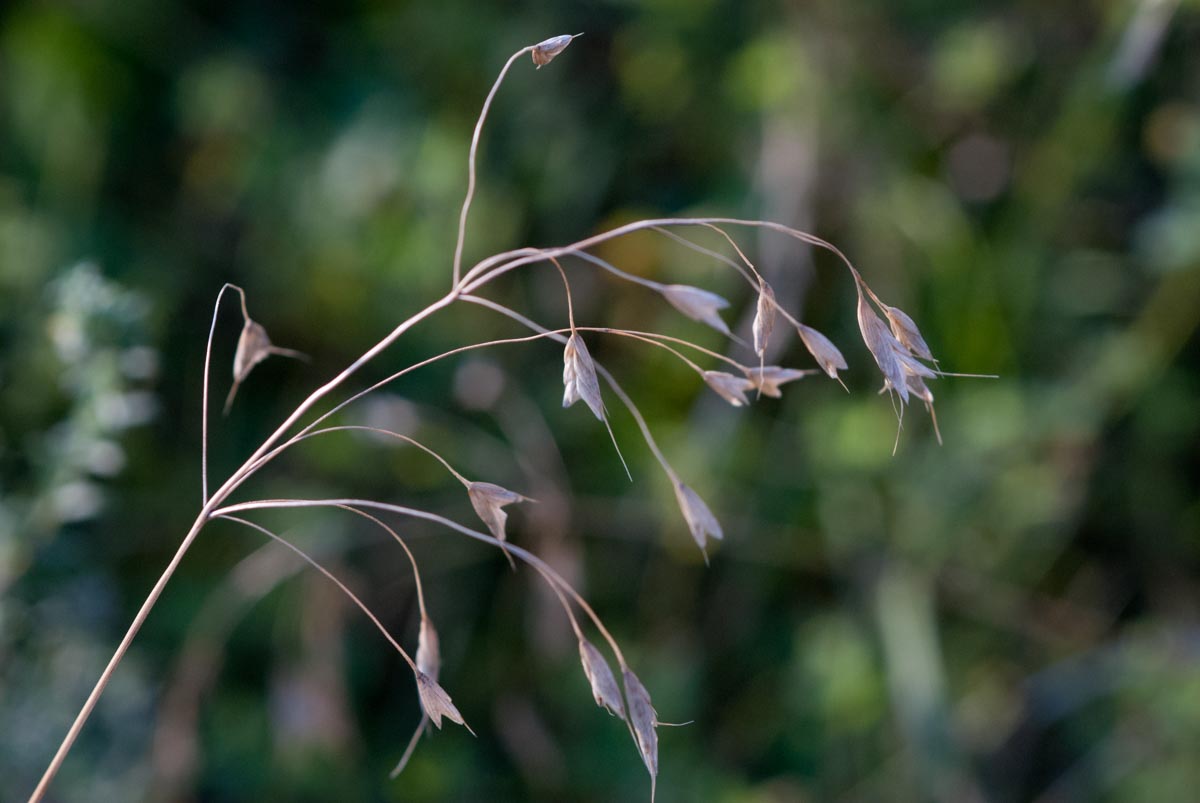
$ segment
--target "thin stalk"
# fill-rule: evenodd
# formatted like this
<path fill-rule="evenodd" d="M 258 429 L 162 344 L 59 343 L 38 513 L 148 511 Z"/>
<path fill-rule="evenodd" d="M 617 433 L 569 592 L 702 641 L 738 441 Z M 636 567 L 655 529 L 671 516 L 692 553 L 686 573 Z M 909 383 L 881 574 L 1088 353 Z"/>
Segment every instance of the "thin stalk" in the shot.
<path fill-rule="evenodd" d="M 665 218 L 636 221 L 592 236 L 566 246 L 542 249 L 538 253 L 520 256 L 496 267 L 480 269 L 481 263 L 466 273 L 460 285 L 463 294 L 469 294 L 479 287 L 514 269 L 552 256 L 559 257 L 579 252 L 615 238 L 639 231 L 664 227 L 723 225 L 733 225 L 768 229 L 784 234 L 807 244 L 825 249 L 838 256 L 857 279 L 862 281 L 857 270 L 843 252 L 835 246 L 819 237 L 770 221 L 717 217 L 697 218 Z M 494 264 L 495 258 L 485 261 Z"/>
<path fill-rule="evenodd" d="M 72 724 L 30 798 L 30 803 L 41 801 L 118 665 L 186 553 L 215 509 L 260 465 L 258 461 L 293 424 L 321 399 L 394 342 L 411 327 L 453 302 L 458 293 L 452 292 L 408 318 L 331 380 L 308 396 L 241 466 L 209 497 L 207 493 L 207 445 L 208 369 L 211 351 L 211 332 L 206 353 L 206 373 L 202 406 L 203 414 L 202 486 L 206 502 L 169 563 L 149 593 Z M 243 293 L 243 316 L 246 314 Z M 228 284 L 225 288 L 241 289 Z"/>
<path fill-rule="evenodd" d="M 358 606 L 397 651 L 410 667 L 415 675 L 418 671 L 415 662 L 390 633 L 368 606 L 341 581 L 318 562 L 298 547 L 265 527 L 251 521 L 234 516 L 222 514 L 221 518 L 238 523 L 256 530 L 284 546 L 293 552 L 335 584 L 352 601 Z"/>
<path fill-rule="evenodd" d="M 308 431 L 291 439 L 286 443 L 293 444 L 318 435 L 344 431 L 364 431 L 391 437 L 405 442 L 420 449 L 434 458 L 465 487 L 470 486 L 470 481 L 452 467 L 448 461 L 433 449 L 408 436 L 384 428 L 362 425 L 339 425 Z"/>
<path fill-rule="evenodd" d="M 457 289 L 460 277 L 462 256 L 464 244 L 466 223 L 476 187 L 476 160 L 479 142 L 484 124 L 492 102 L 509 69 L 518 58 L 533 50 L 533 46 L 527 46 L 512 54 L 499 73 L 483 105 L 474 130 L 468 158 L 468 187 L 460 213 L 457 238 L 454 255 L 453 270 L 453 285 Z"/>
<path fill-rule="evenodd" d="M 232 514 L 249 510 L 324 507 L 367 507 L 434 522 L 474 539 L 500 548 L 504 547 L 524 562 L 551 577 L 587 614 L 612 649 L 622 668 L 628 667 L 619 646 L 600 618 L 582 596 L 546 562 L 526 549 L 500 540 L 491 535 L 467 527 L 446 517 L 425 510 L 371 500 L 344 498 L 331 499 L 290 499 L 260 500 L 229 505 L 212 511 L 213 517 L 226 517 Z"/>
<path fill-rule="evenodd" d="M 414 571 L 414 578 L 421 618 L 424 620 L 428 618 L 422 584 L 417 563 L 413 554 L 408 546 L 395 530 L 380 519 L 354 507 L 342 506 L 343 509 L 363 517 L 373 522 L 386 531 L 399 544 L 406 554 Z"/>
<path fill-rule="evenodd" d="M 30 798 L 30 803 L 36 803 L 43 798 L 83 726 L 109 682 L 116 668 L 120 663 L 137 633 L 156 603 L 168 581 L 206 522 L 210 507 L 216 506 L 214 500 L 210 500 L 193 524 L 166 568 L 150 591 L 75 719 Z"/>
<path fill-rule="evenodd" d="M 226 290 L 232 289 L 238 292 L 241 297 L 241 307 L 244 320 L 248 317 L 244 289 L 230 283 L 226 283 L 221 288 L 215 302 L 205 353 L 202 398 L 202 442 L 201 446 L 202 474 L 202 506 L 208 503 L 208 441 L 209 401 L 209 381 L 211 354 L 216 322 L 222 298 Z"/>

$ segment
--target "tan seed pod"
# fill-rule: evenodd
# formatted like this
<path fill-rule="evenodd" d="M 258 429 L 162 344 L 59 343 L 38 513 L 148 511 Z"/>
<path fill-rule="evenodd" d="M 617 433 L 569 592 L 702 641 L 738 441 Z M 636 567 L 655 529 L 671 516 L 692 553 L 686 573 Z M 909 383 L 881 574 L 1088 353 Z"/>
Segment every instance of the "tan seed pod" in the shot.
<path fill-rule="evenodd" d="M 653 707 L 649 693 L 631 670 L 625 668 L 623 675 L 630 724 L 633 730 L 636 742 L 646 767 L 652 778 L 652 799 L 658 771 L 657 715 Z"/>
<path fill-rule="evenodd" d="M 675 284 L 664 286 L 660 291 L 668 302 L 687 317 L 707 325 L 726 335 L 730 334 L 730 330 L 717 311 L 731 306 L 727 300 L 716 294 L 693 286 Z"/>
<path fill-rule="evenodd" d="M 433 724 L 440 729 L 443 717 L 450 721 L 465 726 L 470 733 L 475 734 L 466 723 L 448 694 L 438 683 L 423 672 L 418 671 L 416 676 L 419 697 L 422 708 Z"/>
<path fill-rule="evenodd" d="M 900 396 L 903 403 L 908 402 L 908 388 L 905 379 L 905 372 L 898 355 L 904 348 L 895 338 L 884 323 L 871 308 L 862 293 L 859 292 L 857 315 L 864 341 L 884 376 L 886 389 L 894 389 Z"/>
<path fill-rule="evenodd" d="M 440 649 L 438 636 L 434 627 L 428 618 L 422 617 L 419 630 L 418 643 L 415 659 L 418 670 L 436 683 L 440 672 Z"/>
<path fill-rule="evenodd" d="M 754 387 L 751 381 L 725 372 L 717 371 L 704 371 L 702 375 L 707 385 L 719 395 L 735 407 L 745 406 L 747 402 L 745 393 Z"/>
<path fill-rule="evenodd" d="M 817 362 L 820 367 L 832 378 L 837 379 L 837 371 L 847 369 L 847 364 L 842 354 L 828 338 L 817 330 L 801 323 L 797 328 L 798 333 L 807 349 Z"/>
<path fill-rule="evenodd" d="M 762 358 L 765 354 L 767 345 L 774 328 L 777 312 L 774 292 L 770 285 L 760 277 L 760 291 L 757 304 L 756 313 L 752 326 L 753 342 L 754 351 Z"/>
<path fill-rule="evenodd" d="M 564 366 L 563 381 L 564 385 L 563 408 L 568 407 L 581 398 L 599 420 L 605 421 L 605 413 L 594 363 L 583 340 L 577 332 L 572 332 L 567 341 L 564 351 Z"/>
<path fill-rule="evenodd" d="M 560 35 L 545 40 L 534 46 L 531 52 L 532 59 L 538 69 L 547 64 L 564 51 L 571 41 L 582 34 L 574 35 Z"/>
<path fill-rule="evenodd" d="M 775 398 L 781 397 L 780 385 L 803 378 L 811 372 L 810 371 L 773 366 L 765 366 L 761 368 L 753 368 L 748 371 L 748 380 L 753 388 L 757 389 L 761 394 Z M 816 373 L 815 369 L 811 373 Z"/>
<path fill-rule="evenodd" d="M 927 360 L 934 360 L 930 350 L 913 319 L 901 310 L 895 307 L 886 307 L 885 312 L 893 334 L 899 342 L 907 348 L 917 357 Z"/>
<path fill-rule="evenodd" d="M 584 672 L 591 686 L 596 704 L 622 719 L 625 718 L 624 708 L 618 686 L 609 666 L 597 648 L 587 640 L 580 638 L 579 649 Z"/>
<path fill-rule="evenodd" d="M 675 481 L 675 494 L 686 523 L 692 536 L 707 558 L 706 551 L 707 540 L 709 536 L 718 540 L 723 539 L 723 531 L 718 521 L 709 508 L 696 492 L 684 483 Z"/>

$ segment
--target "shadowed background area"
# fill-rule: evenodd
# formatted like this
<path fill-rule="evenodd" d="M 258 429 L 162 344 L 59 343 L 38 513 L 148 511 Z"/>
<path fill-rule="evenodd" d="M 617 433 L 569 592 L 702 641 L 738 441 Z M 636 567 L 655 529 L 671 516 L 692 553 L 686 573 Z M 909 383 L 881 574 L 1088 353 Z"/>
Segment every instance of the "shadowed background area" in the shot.
<path fill-rule="evenodd" d="M 727 534 L 706 568 L 659 468 L 615 397 L 605 397 L 634 481 L 628 482 L 604 429 L 581 405 L 561 410 L 561 347 L 544 342 L 505 346 L 438 363 L 349 408 L 344 422 L 387 427 L 426 441 L 466 474 L 539 499 L 510 509 L 509 535 L 571 577 L 615 633 L 665 721 L 694 723 L 661 730 L 659 801 L 1185 801 L 1200 788 L 1200 10 L 1196 0 L 1054 2 L 670 0 L 569 2 L 26 2 L 0 10 L 0 799 L 28 796 L 111 652 L 200 507 L 200 410 L 205 337 L 218 288 L 235 281 L 275 342 L 310 354 L 310 363 L 274 358 L 254 369 L 228 417 L 212 416 L 209 468 L 218 485 L 312 389 L 447 289 L 472 126 L 496 73 L 512 51 L 556 34 L 586 32 L 547 68 L 515 64 L 485 129 L 465 264 L 519 245 L 560 245 L 644 216 L 712 214 L 777 220 L 837 243 L 881 296 L 914 316 L 944 369 L 1002 377 L 934 381 L 943 447 L 922 410 L 910 410 L 893 457 L 896 418 L 855 324 L 853 282 L 834 257 L 773 234 L 737 233 L 785 306 L 832 338 L 848 359 L 847 387 L 817 376 L 734 410 L 668 354 L 635 342 L 589 335 L 589 347 L 639 403 L 666 454 L 715 511 Z M 529 569 L 511 572 L 499 552 L 428 524 L 395 520 L 415 552 L 443 649 L 442 681 L 479 738 L 451 725 L 423 741 L 400 779 L 387 780 L 420 716 L 411 672 L 338 588 L 253 531 L 216 521 L 203 532 L 141 632 L 51 789 L 57 800 L 646 800 L 649 778 L 624 726 L 594 706 L 562 608 Z M 236 499 L 354 495 L 422 507 L 477 527 L 463 488 L 430 457 L 402 445 L 345 432 L 302 444 L 252 481 Z M 256 518 L 297 542 L 355 589 L 405 645 L 415 646 L 418 615 L 411 568 L 398 546 L 344 512 L 276 511 Z M 661 330 L 749 360 L 748 352 L 671 309 L 657 294 L 567 260 L 579 324 Z M 748 339 L 755 297 L 729 268 L 650 233 L 608 243 L 596 252 L 633 275 L 706 287 L 734 301 L 725 319 Z M 492 312 L 463 304 L 422 323 L 352 382 L 354 389 L 449 347 L 525 332 Z M 567 325 L 561 279 L 544 264 L 509 275 L 484 291 L 551 327 Z M 212 397 L 221 406 L 241 320 L 231 303 L 218 318 Z M 780 326 L 768 359 L 807 369 L 812 357 Z M 713 232 L 690 232 L 705 247 L 731 253 Z"/>

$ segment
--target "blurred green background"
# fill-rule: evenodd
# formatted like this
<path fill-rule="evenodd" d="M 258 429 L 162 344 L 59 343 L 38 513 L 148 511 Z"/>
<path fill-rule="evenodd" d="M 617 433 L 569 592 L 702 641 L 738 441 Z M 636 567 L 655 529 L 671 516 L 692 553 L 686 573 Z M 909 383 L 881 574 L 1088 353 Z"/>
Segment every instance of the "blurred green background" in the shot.
<path fill-rule="evenodd" d="M 515 246 L 561 244 L 642 216 L 703 213 L 769 218 L 813 232 L 843 247 L 881 297 L 913 314 L 946 369 L 1002 376 L 934 382 L 944 447 L 915 410 L 891 456 L 895 418 L 855 326 L 853 284 L 834 258 L 774 235 L 739 234 L 783 302 L 843 348 L 850 393 L 819 377 L 735 411 L 661 351 L 592 336 L 591 349 L 637 399 L 668 456 L 717 513 L 727 534 L 706 569 L 634 424 L 611 396 L 612 424 L 635 477 L 629 484 L 601 426 L 580 406 L 561 410 L 561 349 L 548 343 L 509 346 L 439 364 L 350 409 L 345 421 L 398 427 L 442 450 L 461 470 L 541 499 L 512 513 L 509 533 L 572 577 L 613 629 L 666 721 L 695 723 L 661 731 L 660 801 L 1187 801 L 1200 790 L 1200 3 L 1195 1 L 675 0 L 564 2 L 25 2 L 0 12 L 0 799 L 22 800 L 32 789 L 115 645 L 200 507 L 200 380 L 212 302 L 223 281 L 238 282 L 275 341 L 311 354 L 311 364 L 274 358 L 252 373 L 228 419 L 214 415 L 210 461 L 219 482 L 314 388 L 447 287 L 471 130 L 486 91 L 509 53 L 554 34 L 587 32 L 548 68 L 515 65 L 486 128 L 466 262 Z M 443 681 L 479 738 L 452 726 L 423 742 L 400 780 L 387 779 L 420 715 L 410 673 L 377 632 L 323 579 L 251 531 L 216 521 L 193 547 L 122 665 L 51 790 L 57 800 L 640 800 L 649 780 L 625 729 L 593 705 L 563 613 L 529 570 L 511 573 L 497 552 L 428 525 L 398 522 L 417 554 L 444 654 Z M 474 524 L 462 487 L 417 451 L 337 434 L 297 447 L 236 498 L 354 494 L 424 507 Z M 305 546 L 357 590 L 406 644 L 414 645 L 417 616 L 411 570 L 399 549 L 347 514 L 308 512 L 257 517 Z M 568 262 L 579 323 L 659 329 L 746 357 L 746 352 L 674 312 L 656 295 Z M 728 269 L 649 234 L 603 247 L 602 255 L 639 276 L 708 287 L 735 301 L 730 319 L 745 336 L 755 299 Z M 431 318 L 365 371 L 354 386 L 461 343 L 523 333 L 491 312 L 468 306 Z M 566 325 L 559 277 L 537 266 L 503 279 L 485 292 L 552 326 Z M 231 304 L 219 319 L 212 395 L 222 400 L 240 322 Z M 793 336 L 777 335 L 772 359 L 802 368 L 812 363 Z"/>

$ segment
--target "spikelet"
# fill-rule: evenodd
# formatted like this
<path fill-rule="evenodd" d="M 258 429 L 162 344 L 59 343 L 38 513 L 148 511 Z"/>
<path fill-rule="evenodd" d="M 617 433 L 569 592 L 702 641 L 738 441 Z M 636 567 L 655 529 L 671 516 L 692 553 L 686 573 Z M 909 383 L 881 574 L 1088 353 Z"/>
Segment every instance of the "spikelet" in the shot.
<path fill-rule="evenodd" d="M 631 670 L 625 668 L 623 675 L 630 725 L 633 731 L 636 743 L 645 765 L 652 779 L 652 801 L 654 796 L 658 771 L 658 743 L 656 730 L 657 718 L 649 693 Z"/>
<path fill-rule="evenodd" d="M 717 312 L 730 306 L 729 301 L 714 293 L 688 285 L 673 284 L 664 286 L 660 292 L 668 302 L 687 317 L 707 325 L 726 335 L 730 335 L 730 329 Z"/>
<path fill-rule="evenodd" d="M 929 348 L 912 318 L 898 308 L 886 306 L 885 311 L 892 332 L 896 339 L 912 353 L 915 357 L 926 360 L 935 361 Z"/>
<path fill-rule="evenodd" d="M 301 352 L 277 347 L 272 344 L 264 327 L 246 316 L 244 325 L 238 340 L 232 368 L 234 381 L 226 400 L 223 413 L 228 413 L 240 386 L 254 368 L 272 354 L 302 359 L 308 359 Z"/>
<path fill-rule="evenodd" d="M 703 372 L 703 379 L 711 389 L 735 407 L 741 407 L 747 404 L 745 393 L 755 387 L 749 379 L 735 376 L 725 372 L 708 370 Z"/>
<path fill-rule="evenodd" d="M 564 51 L 574 38 L 583 34 L 561 35 L 544 40 L 533 47 L 531 53 L 532 59 L 538 69 L 547 64 Z"/>
<path fill-rule="evenodd" d="M 582 637 L 579 641 L 579 648 L 583 669 L 592 689 L 596 704 L 622 719 L 626 718 L 620 692 L 613 674 L 607 662 L 596 647 Z"/>
<path fill-rule="evenodd" d="M 858 298 L 857 318 L 864 341 L 885 378 L 885 389 L 894 390 L 899 394 L 902 403 L 907 403 L 909 395 L 904 368 L 897 354 L 904 348 L 889 330 L 887 326 L 876 314 L 860 290 Z"/>
<path fill-rule="evenodd" d="M 759 355 L 760 359 L 764 358 L 768 342 L 774 328 L 777 312 L 774 292 L 770 285 L 760 277 L 759 282 L 759 295 L 755 315 L 752 326 L 753 342 L 754 351 Z"/>
<path fill-rule="evenodd" d="M 474 510 L 495 537 L 503 542 L 507 540 L 505 525 L 508 515 L 502 508 L 507 505 L 523 501 L 529 501 L 527 497 L 492 483 L 484 482 L 470 482 L 467 488 L 468 494 Z"/>
<path fill-rule="evenodd" d="M 507 513 L 502 508 L 507 505 L 530 499 L 493 483 L 481 482 L 470 482 L 467 487 L 469 497 L 473 508 L 481 520 L 485 523 L 492 534 L 501 542 L 507 541 L 506 528 Z M 511 555 L 502 543 L 501 547 L 511 566 L 515 569 L 515 563 Z"/>
<path fill-rule="evenodd" d="M 823 371 L 832 378 L 837 379 L 837 371 L 847 369 L 847 364 L 842 354 L 826 336 L 817 330 L 804 324 L 797 324 L 797 331 L 806 348 L 814 358 Z"/>
<path fill-rule="evenodd" d="M 433 724 L 440 730 L 443 718 L 466 727 L 469 732 L 474 733 L 464 720 L 448 694 L 438 683 L 423 672 L 418 671 L 416 676 L 419 696 L 422 708 Z"/>
<path fill-rule="evenodd" d="M 752 368 L 747 371 L 748 380 L 753 388 L 763 395 L 775 398 L 781 397 L 780 385 L 803 378 L 810 373 L 816 373 L 815 369 L 811 371 L 773 366 L 765 366 L 760 368 Z"/>
<path fill-rule="evenodd" d="M 439 676 L 441 662 L 439 640 L 435 629 L 430 620 L 423 616 L 419 627 L 418 644 L 415 659 L 417 670 L 436 682 Z"/>
<path fill-rule="evenodd" d="M 674 482 L 676 498 L 686 523 L 693 538 L 704 554 L 707 562 L 707 541 L 710 536 L 719 540 L 723 539 L 723 532 L 719 522 L 706 504 L 692 488 L 677 480 Z"/>
<path fill-rule="evenodd" d="M 598 420 L 605 421 L 605 412 L 594 363 L 582 338 L 577 332 L 572 332 L 567 341 L 564 351 L 564 365 L 563 380 L 564 386 L 563 407 L 569 407 L 581 398 L 592 411 Z"/>

